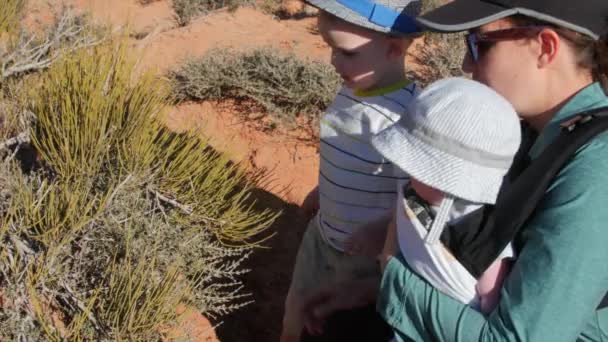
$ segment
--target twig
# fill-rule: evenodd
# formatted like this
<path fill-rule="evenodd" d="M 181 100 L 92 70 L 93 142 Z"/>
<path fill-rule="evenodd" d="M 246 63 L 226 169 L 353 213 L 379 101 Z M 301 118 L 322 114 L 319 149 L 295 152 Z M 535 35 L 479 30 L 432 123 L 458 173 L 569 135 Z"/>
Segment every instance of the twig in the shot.
<path fill-rule="evenodd" d="M 116 186 L 112 193 L 108 198 L 108 203 L 112 201 L 118 192 L 132 177 L 132 176 L 130 173 L 121 183 Z"/>
<path fill-rule="evenodd" d="M 157 197 L 156 198 L 163 202 L 168 204 L 179 209 L 188 215 L 193 215 L 193 209 L 188 206 L 184 205 L 173 199 L 167 197 L 163 195 L 154 189 L 148 188 L 147 190 Z M 222 225 L 226 224 L 226 221 L 216 219 L 196 214 L 194 218 L 200 219 L 207 222 L 211 222 L 218 223 Z"/>
<path fill-rule="evenodd" d="M 178 202 L 163 195 L 159 192 L 150 188 L 148 188 L 148 192 L 149 191 L 156 196 L 156 198 L 168 204 L 181 210 L 185 213 L 189 215 L 191 215 L 193 211 L 191 208 Z"/>
<path fill-rule="evenodd" d="M 30 136 L 28 132 L 23 132 L 18 134 L 18 135 L 14 137 L 4 141 L 5 142 L 0 143 L 0 151 L 2 151 L 11 147 L 15 145 L 19 145 L 27 143 L 31 142 L 30 141 Z"/>
<path fill-rule="evenodd" d="M 9 239 L 13 244 L 15 248 L 21 257 L 25 255 L 31 255 L 36 253 L 29 247 L 29 246 L 16 236 L 12 234 L 9 234 Z"/>
<path fill-rule="evenodd" d="M 86 314 L 88 318 L 93 324 L 98 331 L 103 331 L 103 330 L 99 324 L 93 313 L 88 309 L 87 308 L 84 303 L 77 298 L 75 294 L 68 285 L 64 282 L 62 282 L 62 287 L 67 291 L 69 295 L 69 299 L 71 299 L 77 306 L 82 312 Z"/>

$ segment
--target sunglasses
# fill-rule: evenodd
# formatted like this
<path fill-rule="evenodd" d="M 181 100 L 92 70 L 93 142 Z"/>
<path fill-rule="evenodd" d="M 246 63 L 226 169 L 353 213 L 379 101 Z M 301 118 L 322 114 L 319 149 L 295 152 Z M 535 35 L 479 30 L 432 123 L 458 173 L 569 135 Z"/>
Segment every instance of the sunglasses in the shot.
<path fill-rule="evenodd" d="M 465 36 L 465 39 L 468 50 L 473 62 L 477 63 L 480 59 L 496 42 L 510 40 L 514 40 L 533 37 L 547 26 L 523 26 L 521 27 L 516 27 L 486 32 L 476 32 L 470 33 Z"/>

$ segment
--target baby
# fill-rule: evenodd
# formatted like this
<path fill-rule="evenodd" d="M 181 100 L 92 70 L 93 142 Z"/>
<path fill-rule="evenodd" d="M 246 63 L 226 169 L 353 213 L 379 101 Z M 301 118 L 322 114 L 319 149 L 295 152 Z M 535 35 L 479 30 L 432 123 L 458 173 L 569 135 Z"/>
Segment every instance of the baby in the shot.
<path fill-rule="evenodd" d="M 372 143 L 379 152 L 411 178 L 398 186 L 398 196 L 394 224 L 389 229 L 387 244 L 391 243 L 390 235 L 395 237 L 400 251 L 410 267 L 437 289 L 464 303 L 468 304 L 484 313 L 492 311 L 498 301 L 502 283 L 509 270 L 509 259 L 514 256 L 511 246 L 507 247 L 492 265 L 477 279 L 453 257 L 449 250 L 441 243 L 440 236 L 447 224 L 454 223 L 486 204 L 494 204 L 503 180 L 520 145 L 521 135 L 519 120 L 511 104 L 487 86 L 462 78 L 452 78 L 439 81 L 431 85 L 412 100 L 398 123 L 384 130 L 372 139 Z M 396 228 L 396 235 L 390 230 Z"/>

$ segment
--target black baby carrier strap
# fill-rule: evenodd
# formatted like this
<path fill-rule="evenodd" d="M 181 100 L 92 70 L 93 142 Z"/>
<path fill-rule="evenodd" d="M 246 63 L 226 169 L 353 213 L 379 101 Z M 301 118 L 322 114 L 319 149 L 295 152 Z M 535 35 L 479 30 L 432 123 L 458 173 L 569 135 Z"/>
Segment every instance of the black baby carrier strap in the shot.
<path fill-rule="evenodd" d="M 563 123 L 560 135 L 532 162 L 526 159 L 533 140 L 524 138 L 523 142 L 494 206 L 485 206 L 474 213 L 466 216 L 457 223 L 444 229 L 441 240 L 454 256 L 474 277 L 479 278 L 483 273 L 508 245 L 512 242 L 515 249 L 519 250 L 518 236 L 522 228 L 533 214 L 555 177 L 564 165 L 568 163 L 579 149 L 599 134 L 608 130 L 608 107 L 580 113 L 573 119 Z M 608 306 L 608 292 L 598 307 L 603 308 Z M 607 183 L 599 185 L 608 187 Z M 530 137 L 525 133 L 523 137 Z"/>

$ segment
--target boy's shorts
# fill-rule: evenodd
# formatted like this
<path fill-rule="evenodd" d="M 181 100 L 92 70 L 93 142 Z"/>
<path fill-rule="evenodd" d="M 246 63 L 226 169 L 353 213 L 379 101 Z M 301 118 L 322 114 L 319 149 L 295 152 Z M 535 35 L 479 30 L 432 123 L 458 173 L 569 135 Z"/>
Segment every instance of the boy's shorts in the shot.
<path fill-rule="evenodd" d="M 318 217 L 314 217 L 310 222 L 302 239 L 296 259 L 290 292 L 294 290 L 294 294 L 301 298 L 305 298 L 314 294 L 314 292 L 328 285 L 345 281 L 364 279 L 370 277 L 375 277 L 379 278 L 380 274 L 379 266 L 376 260 L 372 258 L 363 256 L 353 256 L 337 250 L 329 245 L 322 237 L 318 223 Z"/>

